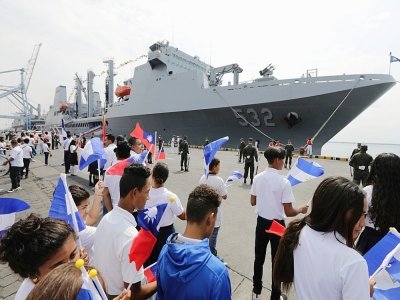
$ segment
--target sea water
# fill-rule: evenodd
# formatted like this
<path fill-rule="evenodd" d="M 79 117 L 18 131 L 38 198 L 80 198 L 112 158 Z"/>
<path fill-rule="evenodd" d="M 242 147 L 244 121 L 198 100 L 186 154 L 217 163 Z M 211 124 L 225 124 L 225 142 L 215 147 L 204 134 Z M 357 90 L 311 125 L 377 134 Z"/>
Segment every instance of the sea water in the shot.
<path fill-rule="evenodd" d="M 354 143 L 350 142 L 341 142 L 331 141 L 327 143 L 322 147 L 321 154 L 326 156 L 343 157 L 350 157 L 352 152 L 357 146 L 357 142 Z M 387 152 L 388 153 L 394 153 L 400 156 L 400 144 L 392 144 L 370 143 L 365 143 L 368 147 L 367 153 L 374 157 L 381 153 Z"/>

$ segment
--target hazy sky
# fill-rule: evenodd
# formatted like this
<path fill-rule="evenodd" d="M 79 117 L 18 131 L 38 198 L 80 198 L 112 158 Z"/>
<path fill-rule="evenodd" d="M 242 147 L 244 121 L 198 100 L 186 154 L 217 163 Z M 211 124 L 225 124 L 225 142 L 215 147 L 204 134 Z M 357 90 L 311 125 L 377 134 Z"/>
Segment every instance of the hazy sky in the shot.
<path fill-rule="evenodd" d="M 66 85 L 68 95 L 72 92 L 74 73 L 84 77 L 89 68 L 99 75 L 106 67 L 102 62 L 104 58 L 113 57 L 117 65 L 147 53 L 149 46 L 156 41 L 166 39 L 174 46 L 215 66 L 238 63 L 244 70 L 240 78 L 241 82 L 259 77 L 258 71 L 270 63 L 276 66 L 275 76 L 280 79 L 300 77 L 307 69 L 318 68 L 318 75 L 329 75 L 361 73 L 389 73 L 389 51 L 400 58 L 400 0 L 356 1 L 315 1 L 223 0 L 182 1 L 176 0 L 147 1 L 93 0 L 42 0 L 0 0 L 0 71 L 24 67 L 31 56 L 35 44 L 43 42 L 27 96 L 35 103 L 40 103 L 46 110 L 53 101 L 55 88 L 59 85 Z M 332 139 L 338 141 L 354 141 L 400 143 L 400 87 L 396 85 Z M 119 69 L 115 82 L 121 82 L 133 75 L 134 65 L 130 64 Z M 18 85 L 19 74 L 10 75 L 0 74 L 0 85 Z M 4 97 L 0 102 L 1 114 L 16 112 L 13 107 Z M 95 78 L 95 88 L 104 100 L 104 75 Z M 392 63 L 391 73 L 396 79 L 400 79 L 400 63 Z M 10 124 L 9 120 L 0 120 L 0 129 Z"/>

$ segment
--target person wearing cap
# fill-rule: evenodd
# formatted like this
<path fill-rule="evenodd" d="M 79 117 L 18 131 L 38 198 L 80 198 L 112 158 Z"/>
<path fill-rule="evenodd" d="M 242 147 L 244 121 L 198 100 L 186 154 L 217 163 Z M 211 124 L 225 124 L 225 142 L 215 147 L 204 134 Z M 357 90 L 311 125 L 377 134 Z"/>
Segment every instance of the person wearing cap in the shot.
<path fill-rule="evenodd" d="M 361 181 L 364 188 L 366 185 L 366 181 L 369 174 L 369 167 L 371 164 L 373 160 L 372 156 L 365 152 L 369 149 L 367 145 L 361 145 L 360 150 L 360 152 L 355 154 L 350 160 L 349 165 L 354 168 L 353 181 L 355 184 L 359 185 Z"/>
<path fill-rule="evenodd" d="M 244 182 L 246 185 L 246 181 L 249 174 L 249 168 L 250 170 L 250 184 L 254 183 L 253 182 L 255 165 L 254 160 L 258 163 L 258 155 L 257 150 L 253 145 L 253 139 L 249 137 L 248 141 L 248 145 L 243 149 L 243 156 L 245 164 L 244 167 Z"/>

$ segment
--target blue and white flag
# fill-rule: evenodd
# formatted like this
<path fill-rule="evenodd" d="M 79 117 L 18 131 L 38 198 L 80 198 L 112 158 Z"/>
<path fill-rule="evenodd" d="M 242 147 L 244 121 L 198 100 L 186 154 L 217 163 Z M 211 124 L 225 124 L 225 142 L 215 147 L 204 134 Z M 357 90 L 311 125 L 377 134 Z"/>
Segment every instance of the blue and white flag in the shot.
<path fill-rule="evenodd" d="M 302 158 L 298 158 L 298 159 L 293 167 L 288 174 L 287 178 L 290 182 L 292 187 L 293 186 L 318 177 L 323 175 L 324 173 L 324 168 L 318 164 L 314 162 L 309 162 L 306 160 Z"/>
<path fill-rule="evenodd" d="M 390 63 L 396 62 L 400 62 L 400 59 L 394 56 L 390 55 Z"/>
<path fill-rule="evenodd" d="M 79 213 L 75 203 L 69 190 L 66 179 L 66 176 L 63 172 L 60 176 L 58 183 L 54 192 L 53 197 L 51 204 L 49 213 L 49 217 L 63 220 L 66 222 L 74 229 L 76 236 L 78 236 L 80 231 L 84 230 L 86 227 L 84 221 Z"/>
<path fill-rule="evenodd" d="M 216 153 L 224 143 L 226 143 L 229 139 L 228 135 L 225 137 L 221 138 L 210 143 L 205 146 L 203 150 L 204 157 L 204 161 L 205 167 L 204 165 L 205 170 L 205 174 L 208 179 L 209 169 L 209 165 L 214 157 L 215 157 Z"/>
<path fill-rule="evenodd" d="M 102 141 L 98 137 L 94 137 L 94 138 L 87 142 L 82 152 L 79 164 L 79 169 L 82 170 L 93 162 L 97 160 L 100 160 L 100 165 L 104 165 L 106 161 L 106 159 L 104 159 L 105 153 Z"/>
<path fill-rule="evenodd" d="M 233 182 L 242 178 L 243 178 L 243 174 L 241 172 L 237 171 L 233 171 L 233 172 L 227 179 L 225 183 L 226 186 L 228 186 L 232 184 Z"/>
<path fill-rule="evenodd" d="M 61 122 L 62 120 L 61 127 L 61 135 L 64 142 L 67 138 L 67 133 L 65 127 L 64 121 L 62 118 Z"/>
<path fill-rule="evenodd" d="M 400 234 L 394 228 L 373 247 L 364 255 L 364 257 L 367 263 L 370 277 L 375 279 L 376 283 L 374 290 L 373 299 L 379 300 L 382 299 L 392 300 L 399 299 L 400 291 Z"/>
<path fill-rule="evenodd" d="M 27 204 L 27 203 L 21 200 L 14 198 L 0 198 L 0 239 L 2 239 L 9 229 L 15 222 L 15 215 L 18 211 L 19 212 L 23 211 L 31 207 Z"/>
<path fill-rule="evenodd" d="M 77 295 L 76 300 L 108 300 L 107 296 L 102 287 L 97 276 L 97 270 L 93 269 L 88 273 L 84 266 L 84 262 L 82 259 L 78 259 L 78 261 L 74 265 L 81 270 L 81 278 L 83 282 L 82 286 Z"/>

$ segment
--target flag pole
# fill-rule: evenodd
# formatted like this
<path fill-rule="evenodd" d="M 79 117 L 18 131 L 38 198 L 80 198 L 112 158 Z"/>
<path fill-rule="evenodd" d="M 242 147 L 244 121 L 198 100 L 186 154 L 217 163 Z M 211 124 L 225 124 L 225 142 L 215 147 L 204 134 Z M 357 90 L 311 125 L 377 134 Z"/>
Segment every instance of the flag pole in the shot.
<path fill-rule="evenodd" d="M 389 54 L 389 76 L 391 73 L 391 51 Z"/>
<path fill-rule="evenodd" d="M 99 181 L 101 176 L 100 167 L 100 159 L 97 160 L 98 167 L 98 171 Z"/>
<path fill-rule="evenodd" d="M 155 131 L 155 137 L 154 146 L 155 144 L 154 155 L 156 161 L 157 159 L 157 148 L 156 146 L 158 142 L 157 137 L 157 131 Z"/>

